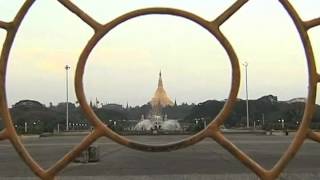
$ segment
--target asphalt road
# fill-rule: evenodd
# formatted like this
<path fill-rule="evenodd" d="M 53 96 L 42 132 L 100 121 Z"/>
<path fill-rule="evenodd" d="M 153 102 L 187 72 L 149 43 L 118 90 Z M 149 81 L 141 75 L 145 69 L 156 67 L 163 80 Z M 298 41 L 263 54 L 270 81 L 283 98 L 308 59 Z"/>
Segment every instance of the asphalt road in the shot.
<path fill-rule="evenodd" d="M 58 175 L 65 177 L 77 177 L 81 176 L 94 177 L 117 177 L 168 176 L 193 176 L 202 175 L 206 176 L 215 175 L 249 174 L 255 176 L 250 171 L 219 145 L 210 139 L 207 139 L 193 146 L 178 151 L 159 153 L 149 153 L 132 150 L 117 144 L 105 138 L 103 138 L 94 143 L 100 147 L 101 162 L 95 163 L 72 163 Z M 271 168 L 277 161 L 288 146 L 293 137 L 289 136 L 242 135 L 226 135 L 231 140 L 239 147 L 257 161 L 267 168 Z M 22 140 L 34 158 L 45 168 L 47 168 L 60 158 L 81 140 L 81 136 L 69 136 L 65 137 L 27 138 Z M 306 141 L 295 158 L 285 170 L 285 174 L 295 174 L 299 173 L 310 174 L 317 174 L 320 170 L 320 144 L 310 141 Z M 34 177 L 30 170 L 20 159 L 8 141 L 0 141 L 0 179 L 7 179 L 10 177 Z M 183 136 L 138 136 L 134 137 L 129 137 L 142 142 L 153 143 L 162 143 L 174 141 L 185 137 Z"/>

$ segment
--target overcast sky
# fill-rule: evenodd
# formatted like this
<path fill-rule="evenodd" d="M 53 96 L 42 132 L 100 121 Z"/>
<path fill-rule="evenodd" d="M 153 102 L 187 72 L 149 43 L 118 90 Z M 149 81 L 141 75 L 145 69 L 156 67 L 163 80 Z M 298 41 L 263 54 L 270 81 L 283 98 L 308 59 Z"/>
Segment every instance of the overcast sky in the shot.
<path fill-rule="evenodd" d="M 141 105 L 147 103 L 152 97 L 157 85 L 158 73 L 162 70 L 164 85 L 169 96 L 179 102 L 197 103 L 210 99 L 221 100 L 227 98 L 229 92 L 231 80 L 231 68 L 229 60 L 224 50 L 215 38 L 197 24 L 182 18 L 165 15 L 149 15 L 130 20 L 120 25 L 114 29 L 102 39 L 93 51 L 86 66 L 85 81 L 85 89 L 88 100 L 93 100 L 97 98 L 104 103 L 116 103 L 134 105 Z M 76 101 L 73 84 L 74 73 L 79 55 L 93 33 L 90 27 L 56 1 L 50 0 L 38 0 L 30 10 L 20 29 L 12 50 L 8 67 L 7 88 L 8 99 L 11 104 L 23 99 L 34 99 L 46 104 L 50 102 L 56 103 L 65 101 L 65 65 L 70 64 L 70 98 L 72 102 Z M 306 97 L 307 89 L 307 70 L 305 57 L 299 37 L 291 20 L 281 5 L 277 0 L 251 0 L 222 26 L 222 30 L 233 46 L 241 62 L 248 61 L 249 98 L 254 99 L 270 94 L 276 95 L 281 100 L 287 100 L 298 97 Z M 99 22 L 105 23 L 124 13 L 140 8 L 151 7 L 169 7 L 182 9 L 196 14 L 208 20 L 213 20 L 235 1 L 228 0 L 221 1 L 211 0 L 186 0 L 182 1 L 164 0 L 140 0 L 130 1 L 108 0 L 78 0 L 73 2 Z M 291 0 L 292 4 L 296 7 L 303 19 L 307 20 L 319 17 L 320 0 Z M 21 5 L 22 0 L 0 0 L 0 20 L 11 20 Z M 310 31 L 316 58 L 320 58 L 320 26 Z M 245 98 L 244 79 L 244 69 L 242 65 L 242 79 L 238 98 Z M 0 29 L 0 41 L 3 42 L 6 32 Z"/>

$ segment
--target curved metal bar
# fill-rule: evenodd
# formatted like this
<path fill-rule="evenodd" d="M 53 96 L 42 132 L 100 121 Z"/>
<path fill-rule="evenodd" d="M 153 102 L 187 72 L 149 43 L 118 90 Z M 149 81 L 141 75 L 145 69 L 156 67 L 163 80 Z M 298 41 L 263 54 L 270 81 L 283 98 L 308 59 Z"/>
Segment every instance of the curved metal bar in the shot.
<path fill-rule="evenodd" d="M 10 25 L 11 24 L 6 22 L 0 21 L 0 28 L 8 30 L 6 29 L 9 29 Z"/>
<path fill-rule="evenodd" d="M 303 22 L 298 14 L 295 10 L 293 6 L 286 0 L 279 0 L 280 2 L 287 11 L 292 19 L 299 33 L 302 42 L 304 47 L 305 55 L 307 60 L 308 74 L 309 76 L 308 95 L 304 112 L 303 119 L 297 132 L 292 142 L 284 154 L 272 169 L 272 178 L 278 177 L 283 170 L 298 151 L 306 138 L 309 131 L 309 126 L 315 111 L 315 103 L 317 86 L 318 76 L 315 63 L 314 56 L 311 43 L 306 29 Z"/>
<path fill-rule="evenodd" d="M 231 113 L 233 108 L 236 103 L 239 89 L 241 76 L 240 71 L 239 62 L 236 54 L 234 51 L 232 46 L 227 39 L 220 30 L 217 30 L 215 36 L 216 34 L 217 39 L 221 39 L 223 42 L 221 44 L 227 52 L 228 55 L 231 63 L 232 71 L 232 75 L 231 88 L 228 99 L 224 105 L 222 109 L 216 117 L 214 121 L 212 121 L 210 125 L 209 123 L 209 128 L 213 128 L 213 130 L 218 130 L 219 128 L 224 122 Z M 216 124 L 217 126 L 214 125 Z"/>
<path fill-rule="evenodd" d="M 222 25 L 226 20 L 227 20 L 236 12 L 245 4 L 250 0 L 238 0 L 225 11 L 213 21 L 212 22 L 218 26 Z"/>
<path fill-rule="evenodd" d="M 23 5 L 17 14 L 12 23 L 12 28 L 8 31 L 3 47 L 0 58 L 0 105 L 0 112 L 3 118 L 7 133 L 8 133 L 9 139 L 18 153 L 19 155 L 33 172 L 40 177 L 41 177 L 44 172 L 42 168 L 37 164 L 25 148 L 23 144 L 17 134 L 13 125 L 11 116 L 8 107 L 6 97 L 6 91 L 5 87 L 6 73 L 9 54 L 16 35 L 18 29 L 23 19 L 35 0 L 27 0 Z"/>
<path fill-rule="evenodd" d="M 97 129 L 91 132 L 88 136 L 83 139 L 81 143 L 69 152 L 54 165 L 48 169 L 45 173 L 43 177 L 45 179 L 52 179 L 62 170 L 74 159 L 81 154 L 81 152 L 88 148 L 88 147 L 100 137 L 103 135 L 103 131 L 99 129 Z"/>
<path fill-rule="evenodd" d="M 320 18 L 316 18 L 308 21 L 305 21 L 305 27 L 308 29 L 312 28 L 316 26 L 319 26 L 320 24 Z"/>
<path fill-rule="evenodd" d="M 161 151 L 168 151 L 175 150 L 189 146 L 200 141 L 206 137 L 221 125 L 227 116 L 227 115 L 231 113 L 231 109 L 235 103 L 237 98 L 237 95 L 240 83 L 240 70 L 237 57 L 232 47 L 226 38 L 225 38 L 215 25 L 192 13 L 176 9 L 168 8 L 148 8 L 146 9 L 142 9 L 130 12 L 121 16 L 103 26 L 103 29 L 99 29 L 89 41 L 81 54 L 76 68 L 75 85 L 75 89 L 78 100 L 86 118 L 91 122 L 94 127 L 103 127 L 105 131 L 105 135 L 118 143 L 137 150 L 158 152 Z M 90 53 L 96 45 L 107 33 L 118 25 L 130 19 L 144 15 L 149 15 L 151 14 L 159 14 L 172 15 L 182 17 L 197 23 L 218 39 L 218 40 L 226 50 L 231 62 L 232 70 L 232 81 L 230 93 L 227 101 L 224 106 L 223 110 L 219 114 L 214 122 L 210 123 L 206 129 L 195 135 L 177 142 L 161 145 L 149 145 L 136 142 L 127 139 L 119 135 L 103 124 L 101 120 L 96 115 L 86 100 L 83 84 L 83 77 L 86 63 Z"/>
<path fill-rule="evenodd" d="M 74 4 L 71 1 L 67 0 L 58 0 L 59 2 L 73 13 L 77 15 L 80 18 L 86 23 L 94 29 L 95 31 L 102 27 L 102 25 L 96 21 L 84 12 Z"/>
<path fill-rule="evenodd" d="M 206 132 L 202 131 L 193 136 L 190 136 L 190 137 L 183 140 L 166 144 L 159 144 L 155 145 L 153 144 L 147 144 L 136 142 L 119 135 L 111 130 L 108 130 L 106 127 L 104 130 L 104 135 L 109 138 L 120 144 L 128 147 L 134 149 L 147 152 L 167 152 L 176 150 L 184 148 L 193 145 L 207 137 Z"/>
<path fill-rule="evenodd" d="M 19 155 L 22 159 L 27 165 L 37 176 L 42 177 L 43 177 L 44 173 L 44 171 L 43 169 L 32 157 L 19 138 L 15 135 L 13 135 L 17 133 L 11 131 L 7 131 L 10 132 L 9 137 L 9 139 Z"/>
<path fill-rule="evenodd" d="M 308 134 L 308 138 L 312 140 L 320 143 L 320 133 L 316 132 L 314 132 L 310 130 Z"/>
<path fill-rule="evenodd" d="M 236 146 L 230 141 L 219 131 L 218 131 L 214 133 L 213 133 L 211 137 L 214 140 L 219 144 L 225 149 L 227 150 L 237 159 L 243 164 L 250 169 L 260 177 L 260 178 L 265 179 L 267 174 L 267 170 L 266 170 L 255 161 L 251 158 L 245 153 L 243 152 Z"/>
<path fill-rule="evenodd" d="M 8 137 L 9 137 L 7 132 L 6 129 L 3 129 L 0 133 L 0 141 L 3 140 L 8 139 Z"/>

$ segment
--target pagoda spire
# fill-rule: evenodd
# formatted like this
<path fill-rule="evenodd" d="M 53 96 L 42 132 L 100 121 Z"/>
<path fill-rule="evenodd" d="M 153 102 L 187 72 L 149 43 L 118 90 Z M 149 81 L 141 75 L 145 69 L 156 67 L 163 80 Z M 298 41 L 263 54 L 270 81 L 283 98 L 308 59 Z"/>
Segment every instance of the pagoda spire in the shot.
<path fill-rule="evenodd" d="M 163 88 L 162 76 L 161 71 L 161 69 L 159 73 L 158 87 L 159 88 Z"/>

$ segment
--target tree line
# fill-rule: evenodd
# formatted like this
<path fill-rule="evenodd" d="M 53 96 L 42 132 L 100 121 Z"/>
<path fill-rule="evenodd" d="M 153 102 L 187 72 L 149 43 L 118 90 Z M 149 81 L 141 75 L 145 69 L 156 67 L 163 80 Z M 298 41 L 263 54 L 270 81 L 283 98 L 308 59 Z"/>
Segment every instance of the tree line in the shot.
<path fill-rule="evenodd" d="M 65 129 L 66 115 L 66 103 L 60 103 L 55 106 L 51 105 L 47 107 L 39 102 L 31 100 L 24 100 L 14 104 L 10 110 L 17 131 L 23 133 L 25 130 L 26 123 L 29 132 L 34 133 L 52 132 L 59 127 L 61 131 Z M 259 127 L 267 129 L 276 128 L 280 128 L 281 125 L 279 119 L 284 120 L 286 128 L 294 129 L 298 126 L 302 119 L 305 103 L 301 101 L 294 101 L 290 102 L 278 101 L 277 97 L 272 95 L 268 95 L 255 100 L 249 100 L 249 111 L 250 127 L 254 124 Z M 167 115 L 168 119 L 175 119 L 182 123 L 187 123 L 194 128 L 199 123 L 197 127 L 201 129 L 206 124 L 210 123 L 218 114 L 224 106 L 225 101 L 210 100 L 197 104 L 190 104 L 184 103 L 166 107 L 162 109 L 163 113 Z M 146 118 L 150 115 L 151 105 L 145 104 L 141 106 L 129 107 L 123 107 L 120 105 L 111 104 L 98 107 L 92 106 L 93 110 L 101 120 L 110 126 L 122 130 L 134 125 L 137 121 L 141 119 L 142 115 Z M 244 127 L 246 124 L 246 100 L 238 99 L 234 108 L 224 124 L 226 128 L 239 127 Z M 80 107 L 72 103 L 69 103 L 69 127 L 73 130 L 82 130 L 89 129 L 90 126 L 83 113 Z M 317 104 L 315 114 L 312 122 L 312 128 L 320 129 L 320 108 Z M 0 129 L 3 129 L 3 123 L 0 119 Z"/>

